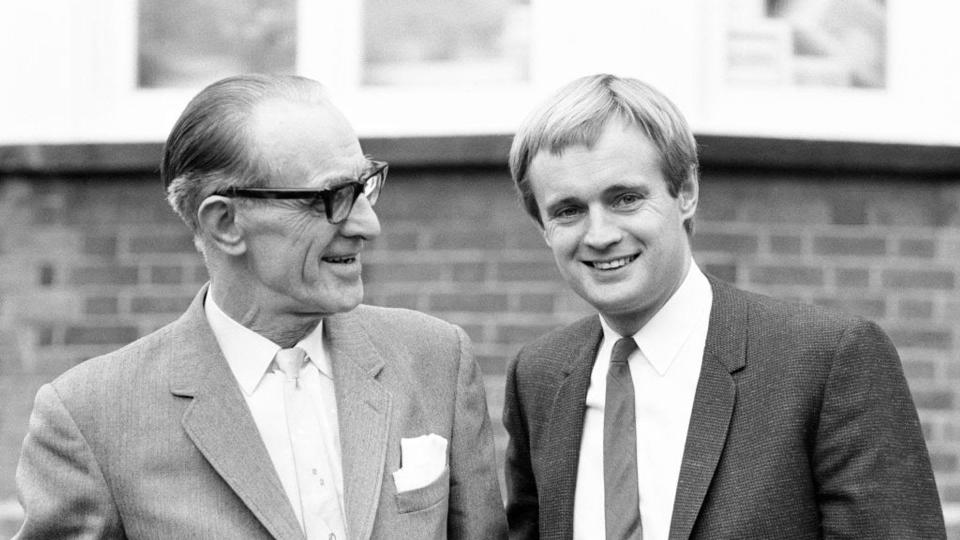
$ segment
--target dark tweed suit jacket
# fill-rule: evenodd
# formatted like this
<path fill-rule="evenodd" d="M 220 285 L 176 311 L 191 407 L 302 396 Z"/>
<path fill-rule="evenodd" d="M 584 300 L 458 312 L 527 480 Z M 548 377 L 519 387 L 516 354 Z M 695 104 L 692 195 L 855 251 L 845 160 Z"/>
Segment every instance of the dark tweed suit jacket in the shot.
<path fill-rule="evenodd" d="M 791 304 L 740 291 L 711 278 L 714 296 L 705 351 L 678 483 L 670 531 L 670 539 L 865 538 L 913 539 L 945 537 L 941 508 L 918 418 L 894 347 L 876 324 L 810 306 Z M 508 368 L 503 420 L 511 438 L 506 452 L 507 508 L 511 538 L 571 538 L 578 458 L 590 374 L 602 334 L 596 315 L 527 344 Z"/>

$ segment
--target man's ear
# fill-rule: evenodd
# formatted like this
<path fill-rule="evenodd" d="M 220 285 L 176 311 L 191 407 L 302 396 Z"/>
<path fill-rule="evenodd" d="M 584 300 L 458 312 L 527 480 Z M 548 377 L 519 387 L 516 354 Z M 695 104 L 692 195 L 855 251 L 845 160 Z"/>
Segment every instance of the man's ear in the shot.
<path fill-rule="evenodd" d="M 232 199 L 220 196 L 210 196 L 203 201 L 198 210 L 198 221 L 203 235 L 221 251 L 229 255 L 242 255 L 246 250 L 245 237 L 242 229 L 237 222 L 237 215 L 235 203 Z"/>
<path fill-rule="evenodd" d="M 699 191 L 698 172 L 694 167 L 688 175 L 685 181 L 681 184 L 678 196 L 681 218 L 685 220 L 693 217 L 696 211 L 698 204 Z"/>

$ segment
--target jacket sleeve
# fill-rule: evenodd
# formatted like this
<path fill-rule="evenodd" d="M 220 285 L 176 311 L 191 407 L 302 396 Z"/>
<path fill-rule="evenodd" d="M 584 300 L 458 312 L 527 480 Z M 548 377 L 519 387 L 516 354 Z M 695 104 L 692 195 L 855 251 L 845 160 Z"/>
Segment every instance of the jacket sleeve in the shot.
<path fill-rule="evenodd" d="M 896 350 L 882 330 L 873 323 L 861 320 L 847 328 L 840 339 L 824 390 L 813 454 L 813 465 L 824 538 L 851 537 L 880 539 L 925 538 L 945 538 L 943 517 L 929 458 L 918 418 Z"/>
<path fill-rule="evenodd" d="M 89 445 L 53 386 L 47 384 L 42 387 L 37 394 L 17 469 L 16 480 L 20 502 L 25 512 L 24 524 L 14 538 L 19 540 L 59 538 L 124 538 L 119 516 L 103 474 Z"/>
<path fill-rule="evenodd" d="M 492 430 L 487 407 L 482 374 L 472 355 L 469 338 L 461 329 L 457 328 L 457 336 L 459 340 L 459 363 L 450 456 L 450 493 L 447 528 L 448 538 L 485 540 L 505 538 L 506 528 L 503 503 L 497 473 Z"/>
<path fill-rule="evenodd" d="M 507 497 L 507 518 L 509 526 L 509 535 L 512 540 L 539 538 L 539 504 L 537 487 L 531 461 L 529 434 L 520 404 L 517 376 L 518 355 L 510 364 L 507 371 L 503 417 L 503 421 L 509 436 L 505 458 L 505 473 Z"/>

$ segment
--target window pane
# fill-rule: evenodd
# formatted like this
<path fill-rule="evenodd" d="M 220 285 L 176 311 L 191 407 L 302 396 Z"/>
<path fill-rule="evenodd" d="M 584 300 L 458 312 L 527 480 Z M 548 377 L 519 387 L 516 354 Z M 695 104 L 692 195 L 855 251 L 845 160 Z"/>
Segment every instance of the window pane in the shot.
<path fill-rule="evenodd" d="M 751 83 L 770 83 L 867 88 L 884 88 L 886 84 L 886 36 L 887 16 L 885 0 L 728 0 L 728 19 L 734 22 L 728 28 L 726 73 L 728 82 Z"/>
<path fill-rule="evenodd" d="M 363 19 L 364 57 L 362 83 L 368 85 L 444 85 L 524 82 L 529 78 L 529 57 L 530 9 L 529 0 L 419 0 L 415 2 L 388 0 L 364 0 Z"/>
<path fill-rule="evenodd" d="M 203 86 L 225 76 L 246 72 L 294 73 L 296 64 L 296 0 L 141 0 L 139 4 L 138 25 L 138 86 L 142 88 Z"/>

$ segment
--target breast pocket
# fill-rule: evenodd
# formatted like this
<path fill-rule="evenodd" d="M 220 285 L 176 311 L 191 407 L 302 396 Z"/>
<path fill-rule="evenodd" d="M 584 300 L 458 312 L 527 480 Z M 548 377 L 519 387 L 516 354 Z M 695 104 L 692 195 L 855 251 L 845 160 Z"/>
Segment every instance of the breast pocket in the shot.
<path fill-rule="evenodd" d="M 441 505 L 445 506 L 449 496 L 449 467 L 445 467 L 443 471 L 439 477 L 428 485 L 415 489 L 403 492 L 399 492 L 395 494 L 395 499 L 398 510 L 401 514 L 417 512 L 429 509 Z"/>

